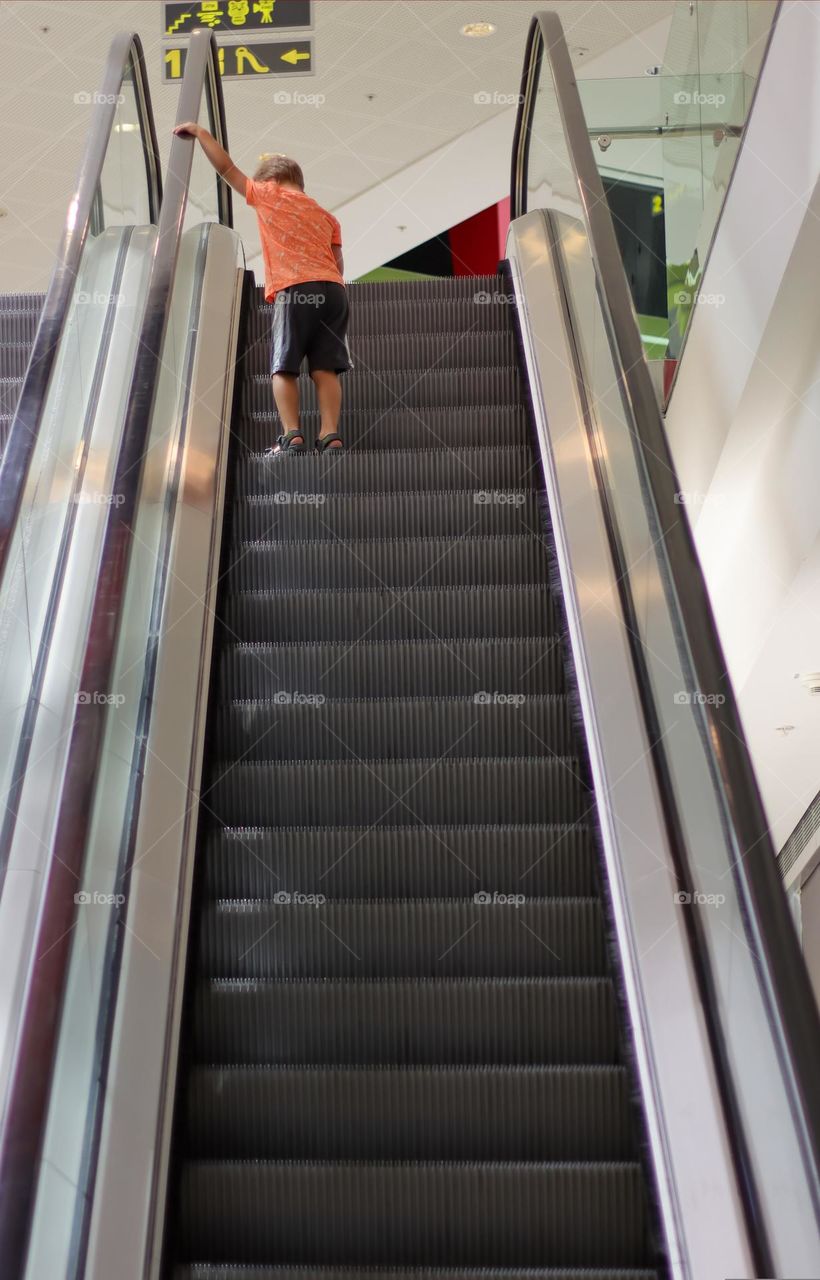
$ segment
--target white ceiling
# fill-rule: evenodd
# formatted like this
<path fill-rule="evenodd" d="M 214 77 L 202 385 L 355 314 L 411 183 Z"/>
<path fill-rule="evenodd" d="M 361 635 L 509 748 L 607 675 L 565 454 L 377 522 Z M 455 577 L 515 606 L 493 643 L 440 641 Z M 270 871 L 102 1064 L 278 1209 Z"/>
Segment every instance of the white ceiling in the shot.
<path fill-rule="evenodd" d="M 301 161 L 310 193 L 328 208 L 336 208 L 506 109 L 503 103 L 477 103 L 474 95 L 518 93 L 525 34 L 537 0 L 314 0 L 316 75 L 224 83 L 231 150 L 240 167 L 252 172 L 261 151 L 285 150 Z M 122 0 L 101 4 L 96 0 L 5 0 L 0 5 L 0 106 L 4 125 L 0 142 L 0 206 L 8 211 L 0 219 L 0 291 L 45 287 L 92 109 L 75 101 L 76 94 L 93 94 L 99 87 L 107 48 L 115 31 L 137 30 L 144 44 L 163 165 L 166 160 L 179 86 L 161 84 L 162 24 L 160 0 Z M 578 70 L 637 34 L 637 60 L 642 61 L 640 34 L 672 13 L 673 0 L 552 0 L 562 17 Z M 275 104 L 273 95 L 282 88 L 324 95 L 322 106 Z M 498 32 L 487 39 L 468 39 L 459 30 L 467 21 L 494 22 Z M 250 239 L 255 229 L 250 211 L 237 208 L 237 229 Z M 646 62 L 656 56 L 647 44 Z"/>

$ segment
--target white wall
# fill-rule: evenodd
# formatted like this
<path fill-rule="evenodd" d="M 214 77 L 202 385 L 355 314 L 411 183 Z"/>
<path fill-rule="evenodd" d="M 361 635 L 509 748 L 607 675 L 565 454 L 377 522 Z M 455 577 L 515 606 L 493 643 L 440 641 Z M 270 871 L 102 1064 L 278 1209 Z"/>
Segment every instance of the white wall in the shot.
<path fill-rule="evenodd" d="M 702 287 L 707 300 L 698 302 L 666 418 L 682 489 L 692 497 L 688 509 L 776 843 L 781 844 L 820 787 L 820 697 L 811 698 L 795 676 L 820 669 L 820 293 L 818 274 L 820 259 L 820 24 L 816 5 L 800 0 L 784 1 Z"/>

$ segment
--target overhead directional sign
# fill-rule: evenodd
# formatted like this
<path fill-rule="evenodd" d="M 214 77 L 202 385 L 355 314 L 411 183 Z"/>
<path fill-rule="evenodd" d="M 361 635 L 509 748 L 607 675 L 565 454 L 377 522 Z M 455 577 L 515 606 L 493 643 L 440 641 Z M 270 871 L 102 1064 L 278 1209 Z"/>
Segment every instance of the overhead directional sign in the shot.
<path fill-rule="evenodd" d="M 163 32 L 166 37 L 177 37 L 188 34 L 197 27 L 206 27 L 222 34 L 252 32 L 268 32 L 309 28 L 312 26 L 311 0 L 197 0 L 187 4 L 177 0 L 163 0 Z"/>
<path fill-rule="evenodd" d="M 258 40 L 244 44 L 221 44 L 218 49 L 218 62 L 222 78 L 234 78 L 249 79 L 258 77 L 313 73 L 313 55 L 311 40 L 286 40 L 270 41 Z M 174 45 L 164 48 L 163 65 L 163 79 L 167 82 L 179 81 L 183 75 L 187 50 L 187 45 Z"/>

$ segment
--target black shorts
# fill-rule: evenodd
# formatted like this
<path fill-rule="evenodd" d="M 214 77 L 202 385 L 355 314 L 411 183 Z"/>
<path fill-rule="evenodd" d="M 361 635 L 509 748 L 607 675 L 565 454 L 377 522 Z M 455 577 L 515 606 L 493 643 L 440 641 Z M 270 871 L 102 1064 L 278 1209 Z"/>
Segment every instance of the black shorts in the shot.
<path fill-rule="evenodd" d="M 321 370 L 345 372 L 353 367 L 346 339 L 349 311 L 347 292 L 344 286 L 336 282 L 317 281 L 296 284 L 278 291 L 274 299 L 271 344 L 271 374 L 280 373 L 298 374 L 303 358 L 307 357 L 310 372 Z"/>

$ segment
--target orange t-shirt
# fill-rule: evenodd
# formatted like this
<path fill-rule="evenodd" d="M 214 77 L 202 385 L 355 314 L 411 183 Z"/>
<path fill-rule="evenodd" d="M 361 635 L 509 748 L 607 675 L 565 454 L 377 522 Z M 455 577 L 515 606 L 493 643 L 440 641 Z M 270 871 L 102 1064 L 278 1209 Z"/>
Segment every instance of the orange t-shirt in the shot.
<path fill-rule="evenodd" d="M 313 281 L 332 281 L 345 284 L 330 247 L 342 244 L 340 224 L 336 218 L 303 192 L 285 187 L 274 181 L 257 182 L 249 177 L 246 188 L 246 202 L 256 209 L 265 271 L 265 299 L 270 302 L 278 291 L 290 285 Z"/>

